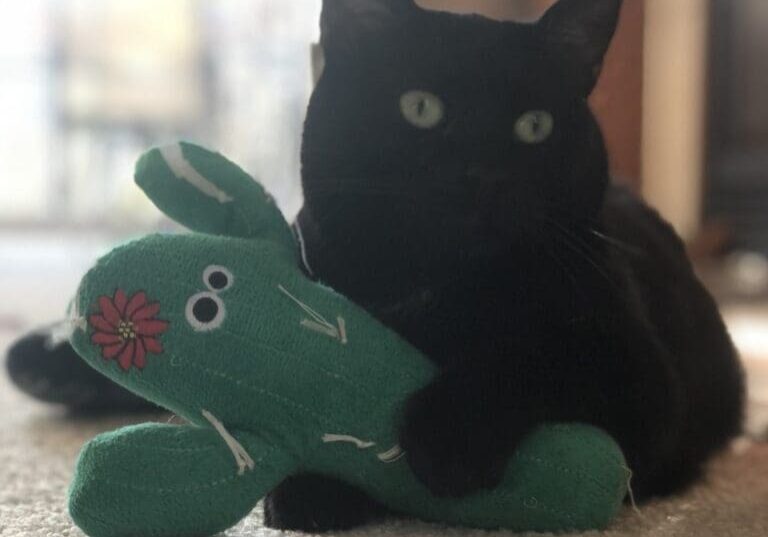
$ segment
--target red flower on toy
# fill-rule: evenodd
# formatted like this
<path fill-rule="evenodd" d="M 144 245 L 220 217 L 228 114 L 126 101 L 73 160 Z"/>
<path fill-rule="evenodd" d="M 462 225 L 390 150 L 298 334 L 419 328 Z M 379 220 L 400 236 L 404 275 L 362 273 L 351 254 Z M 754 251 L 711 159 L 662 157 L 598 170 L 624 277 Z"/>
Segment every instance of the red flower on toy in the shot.
<path fill-rule="evenodd" d="M 147 353 L 161 354 L 163 350 L 162 343 L 156 338 L 168 329 L 169 322 L 155 318 L 160 312 L 160 303 L 149 303 L 144 292 L 138 292 L 129 299 L 123 291 L 118 288 L 113 297 L 101 296 L 98 300 L 99 312 L 89 317 L 89 323 L 94 330 L 90 340 L 95 344 L 102 347 L 102 357 L 107 360 L 117 360 L 121 368 L 127 372 L 133 365 L 140 370 L 145 367 Z"/>

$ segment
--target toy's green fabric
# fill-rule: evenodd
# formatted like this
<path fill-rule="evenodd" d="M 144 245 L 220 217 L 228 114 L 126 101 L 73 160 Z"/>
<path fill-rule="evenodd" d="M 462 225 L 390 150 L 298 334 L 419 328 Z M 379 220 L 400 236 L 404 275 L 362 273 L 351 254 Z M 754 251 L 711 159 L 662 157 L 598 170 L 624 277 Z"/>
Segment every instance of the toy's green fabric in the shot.
<path fill-rule="evenodd" d="M 245 516 L 264 495 L 287 476 L 303 470 L 338 477 L 358 487 L 395 510 L 428 520 L 475 527 L 535 531 L 587 530 L 605 527 L 616 514 L 627 491 L 628 472 L 620 449 L 605 433 L 585 425 L 552 425 L 539 428 L 516 450 L 500 488 L 461 499 L 437 499 L 413 477 L 397 443 L 399 408 L 408 395 L 428 383 L 435 372 L 431 363 L 396 335 L 340 295 L 304 277 L 298 266 L 296 249 L 289 227 L 267 193 L 240 169 L 222 157 L 190 144 L 146 153 L 137 166 L 137 182 L 163 211 L 198 233 L 174 236 L 151 236 L 116 249 L 97 263 L 81 282 L 73 311 L 79 325 L 71 342 L 88 363 L 123 386 L 187 419 L 189 426 L 151 425 L 131 427 L 97 437 L 81 452 L 70 494 L 70 513 L 77 524 L 92 537 L 210 535 L 229 527 Z"/>

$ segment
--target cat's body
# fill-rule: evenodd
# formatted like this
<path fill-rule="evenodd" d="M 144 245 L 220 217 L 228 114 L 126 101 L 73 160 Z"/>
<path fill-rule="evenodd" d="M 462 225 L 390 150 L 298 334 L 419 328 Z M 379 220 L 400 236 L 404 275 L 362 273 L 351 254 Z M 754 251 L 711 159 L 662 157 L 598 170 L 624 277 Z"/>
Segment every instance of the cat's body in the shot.
<path fill-rule="evenodd" d="M 609 187 L 605 146 L 586 102 L 616 23 L 619 0 L 563 0 L 537 25 L 520 25 L 418 10 L 409 0 L 325 0 L 324 37 L 328 65 L 310 104 L 305 132 L 303 174 L 306 202 L 298 221 L 308 268 L 318 279 L 350 297 L 421 350 L 441 368 L 437 380 L 409 400 L 403 416 L 401 444 L 416 475 L 436 494 L 457 496 L 495 485 L 517 442 L 540 422 L 583 421 L 603 427 L 619 440 L 634 474 L 633 489 L 639 498 L 679 491 L 699 476 L 706 460 L 740 430 L 743 393 L 741 367 L 713 300 L 696 279 L 679 238 L 656 214 L 623 190 Z M 314 530 L 350 527 L 383 511 L 357 491 L 318 476 L 296 476 L 282 485 L 267 498 L 267 523 L 275 527 Z M 410 90 L 429 92 L 418 98 L 415 117 L 405 107 Z"/>

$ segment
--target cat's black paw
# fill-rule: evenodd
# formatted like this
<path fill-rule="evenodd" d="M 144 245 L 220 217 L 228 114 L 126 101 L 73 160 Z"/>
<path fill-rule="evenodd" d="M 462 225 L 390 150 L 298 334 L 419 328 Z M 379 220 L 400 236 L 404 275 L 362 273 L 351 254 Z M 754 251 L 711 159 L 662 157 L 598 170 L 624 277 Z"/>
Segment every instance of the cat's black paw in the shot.
<path fill-rule="evenodd" d="M 400 442 L 413 473 L 436 497 L 461 497 L 485 489 L 493 489 L 501 482 L 510 451 L 506 435 L 502 438 L 494 426 L 493 416 L 480 415 L 482 405 L 466 400 L 449 385 L 437 383 L 425 388 L 413 395 L 408 402 L 400 435 Z"/>
<path fill-rule="evenodd" d="M 264 503 L 264 522 L 266 526 L 273 529 L 299 531 L 307 533 L 321 533 L 351 529 L 372 522 L 385 516 L 386 510 L 358 489 L 334 479 L 308 474 L 288 477 L 266 497 Z"/>
<path fill-rule="evenodd" d="M 118 413 L 159 411 L 158 407 L 121 387 L 89 366 L 78 355 L 69 343 L 64 340 L 55 342 L 54 334 L 64 322 L 31 332 L 13 343 L 7 351 L 6 366 L 10 379 L 23 392 L 34 398 L 47 403 L 64 405 L 74 413 Z"/>

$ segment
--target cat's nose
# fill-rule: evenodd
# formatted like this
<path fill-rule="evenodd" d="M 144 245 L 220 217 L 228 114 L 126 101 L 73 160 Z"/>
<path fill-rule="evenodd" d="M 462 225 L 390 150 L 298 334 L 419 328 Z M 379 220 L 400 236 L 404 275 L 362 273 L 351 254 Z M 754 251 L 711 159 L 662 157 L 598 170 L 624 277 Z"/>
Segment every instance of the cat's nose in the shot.
<path fill-rule="evenodd" d="M 529 213 L 534 203 L 532 196 L 521 177 L 508 168 L 476 165 L 467 169 L 467 177 L 470 182 L 475 193 L 475 210 L 479 221 L 483 222 L 487 231 L 507 237 L 511 234 L 515 235 L 519 232 L 520 220 Z"/>

